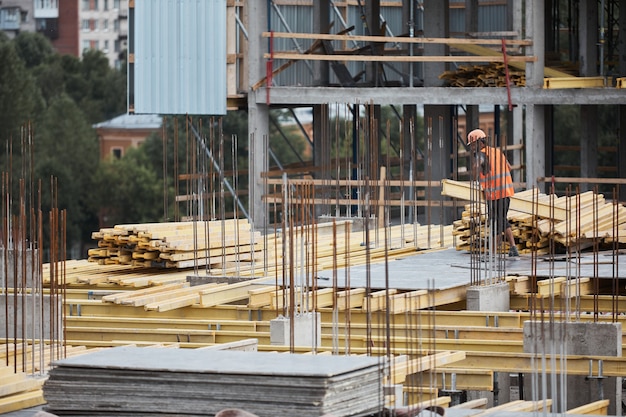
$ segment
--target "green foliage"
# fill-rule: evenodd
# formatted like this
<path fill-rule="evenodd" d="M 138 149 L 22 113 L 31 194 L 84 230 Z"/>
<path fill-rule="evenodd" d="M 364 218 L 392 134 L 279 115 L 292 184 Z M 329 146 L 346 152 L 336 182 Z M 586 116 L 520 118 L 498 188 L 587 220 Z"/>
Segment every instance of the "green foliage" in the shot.
<path fill-rule="evenodd" d="M 94 177 L 94 185 L 91 197 L 92 211 L 99 212 L 105 225 L 111 226 L 124 223 L 140 223 L 155 222 L 163 220 L 164 205 L 163 196 L 164 192 L 162 179 L 159 179 L 157 173 L 143 148 L 131 149 L 120 159 L 112 158 L 101 163 Z"/>
<path fill-rule="evenodd" d="M 19 132 L 20 126 L 24 125 L 27 121 L 32 120 L 39 105 L 40 97 L 32 77 L 26 70 L 26 66 L 17 53 L 13 42 L 0 42 L 0 138 L 19 138 Z"/>
<path fill-rule="evenodd" d="M 67 96 L 62 94 L 53 100 L 40 118 L 35 135 L 35 173 L 37 178 L 41 178 L 43 183 L 42 205 L 45 210 L 52 206 L 51 198 L 50 179 L 56 177 L 58 184 L 57 204 L 59 208 L 66 209 L 68 214 L 67 239 L 71 242 L 89 238 L 91 230 L 98 225 L 94 223 L 95 216 L 89 211 L 90 207 L 86 191 L 94 188 L 91 173 L 98 165 L 98 145 L 95 133 L 86 121 L 76 103 Z"/>
<path fill-rule="evenodd" d="M 43 64 L 47 59 L 55 54 L 54 50 L 49 40 L 39 33 L 22 32 L 14 40 L 15 47 L 18 55 L 28 69 L 36 67 Z"/>

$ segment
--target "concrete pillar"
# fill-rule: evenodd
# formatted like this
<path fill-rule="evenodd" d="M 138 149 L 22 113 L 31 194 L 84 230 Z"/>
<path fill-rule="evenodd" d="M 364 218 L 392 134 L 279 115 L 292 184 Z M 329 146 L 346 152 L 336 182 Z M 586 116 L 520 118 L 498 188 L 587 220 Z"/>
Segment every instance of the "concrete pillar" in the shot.
<path fill-rule="evenodd" d="M 619 105 L 619 141 L 618 148 L 619 156 L 618 161 L 626 161 L 626 105 Z M 626 179 L 626 164 L 620 163 L 622 164 L 618 164 L 618 174 L 619 178 Z M 621 185 L 620 190 L 619 197 L 621 202 L 626 201 L 626 185 Z"/>
<path fill-rule="evenodd" d="M 424 179 L 429 180 L 438 181 L 446 178 L 450 178 L 452 169 L 452 163 L 450 159 L 451 152 L 451 148 L 456 132 L 452 132 L 452 107 L 447 105 L 424 105 L 425 141 L 427 147 L 430 136 L 432 149 L 430 153 L 427 149 L 424 152 L 427 159 L 424 164 L 425 168 Z M 455 219 L 451 210 L 434 205 L 433 207 L 427 206 L 425 216 L 420 222 L 432 224 L 449 224 Z M 430 199 L 434 202 L 441 200 L 442 198 L 439 188 L 433 187 L 429 190 L 426 189 L 427 199 L 430 192 Z"/>
<path fill-rule="evenodd" d="M 265 104 L 257 104 L 256 97 L 259 91 L 253 91 L 249 85 L 248 92 L 249 157 L 249 201 L 250 215 L 255 228 L 261 228 L 268 224 L 267 214 L 262 199 L 266 191 L 260 174 L 267 168 L 267 148 L 269 141 L 269 106 Z M 267 4 L 253 0 L 248 0 L 245 9 L 247 19 L 245 23 L 249 33 L 248 46 L 249 50 L 248 59 L 248 75 L 249 83 L 253 84 L 266 76 L 266 66 L 263 54 L 267 49 L 267 40 L 261 37 L 261 33 L 268 30 Z"/>
<path fill-rule="evenodd" d="M 424 0 L 424 36 L 435 38 L 439 37 L 444 38 L 449 36 L 448 12 L 449 8 L 449 0 Z M 429 87 L 436 87 L 444 85 L 444 80 L 439 79 L 439 75 L 443 73 L 449 66 L 444 62 L 429 62 L 424 64 L 424 86 Z M 424 44 L 424 56 L 438 56 L 447 55 L 448 47 L 444 44 Z"/>
<path fill-rule="evenodd" d="M 61 315 L 63 303 L 60 297 L 53 297 L 39 293 L 30 294 L 0 294 L 0 323 L 4 323 L 0 327 L 0 339 L 11 339 L 16 338 L 18 341 L 24 339 L 29 343 L 40 343 L 46 340 L 63 341 L 63 336 Z"/>
<path fill-rule="evenodd" d="M 316 179 L 330 179 L 330 159 L 331 157 L 330 146 L 329 104 L 317 104 L 313 106 L 313 154 L 314 166 L 323 168 L 315 172 Z M 316 204 L 316 215 L 330 215 L 330 207 Z"/>
<path fill-rule="evenodd" d="M 324 1 L 313 2 L 313 33 L 329 33 L 330 25 L 330 2 Z M 312 60 L 313 72 L 313 86 L 328 86 L 330 74 L 329 71 L 329 65 L 328 61 Z"/>
<path fill-rule="evenodd" d="M 545 354 L 568 355 L 616 356 L 621 356 L 622 330 L 620 323 L 569 322 L 544 322 L 526 321 L 523 328 L 524 340 L 524 352 L 533 354 L 540 357 Z M 559 413 L 564 413 L 569 409 L 602 399 L 610 399 L 608 415 L 621 415 L 621 378 L 597 378 L 597 373 L 587 376 L 572 375 L 562 376 L 544 373 L 539 368 L 536 374 L 524 375 L 524 392 L 528 394 L 525 400 L 537 400 L 550 397 L 553 401 L 552 412 Z M 567 387 L 567 397 L 564 402 L 562 396 L 564 383 Z"/>
<path fill-rule="evenodd" d="M 370 0 L 365 2 L 364 1 L 365 19 L 365 23 L 367 26 L 364 31 L 366 35 L 377 36 L 382 35 L 380 25 L 380 0 Z M 366 70 L 365 79 L 368 85 L 375 86 L 380 86 L 383 76 L 381 64 L 376 62 L 367 62 L 365 65 Z"/>
<path fill-rule="evenodd" d="M 587 178 L 593 178 L 598 177 L 597 171 L 598 159 L 598 107 L 594 105 L 580 105 L 581 132 L 580 143 L 580 177 Z M 581 184 L 581 191 L 588 191 L 593 189 L 594 183 Z"/>
<path fill-rule="evenodd" d="M 618 39 L 620 40 L 618 46 L 618 75 L 621 77 L 626 76 L 626 13 L 619 13 L 619 30 Z M 626 161 L 626 105 L 619 105 L 619 143 L 618 148 L 619 156 L 618 161 Z M 618 178 L 626 178 L 626 164 L 618 164 Z M 620 190 L 619 197 L 621 202 L 626 201 L 626 186 L 620 186 Z M 619 4 L 620 10 L 626 10 L 626 0 L 619 0 Z"/>
<path fill-rule="evenodd" d="M 579 22 L 578 27 L 580 51 L 579 49 L 580 76 L 595 76 L 599 74 L 598 69 L 598 15 L 598 0 L 583 0 L 579 2 Z"/>
<path fill-rule="evenodd" d="M 294 331 L 293 338 L 293 345 L 296 346 L 310 347 L 314 349 L 321 346 L 321 316 L 319 312 L 314 313 L 309 313 L 297 314 L 293 319 L 293 327 Z M 292 318 L 288 317 L 280 316 L 270 321 L 270 341 L 271 345 L 290 345 L 291 341 L 290 332 Z"/>
<path fill-rule="evenodd" d="M 544 106 L 538 105 L 526 105 L 526 159 L 526 184 L 527 188 L 535 187 L 537 177 L 545 176 L 545 148 L 546 144 L 545 131 L 545 121 Z M 544 39 L 544 23 L 545 17 L 543 12 L 544 0 L 532 0 L 525 3 L 525 19 L 526 37 L 534 39 Z M 545 59 L 544 44 L 536 44 L 526 49 L 528 55 L 536 56 L 536 62 L 526 63 L 526 80 L 527 88 L 542 89 L 543 85 Z"/>
<path fill-rule="evenodd" d="M 509 287 L 508 283 L 505 282 L 489 285 L 468 287 L 466 295 L 467 310 L 474 311 L 508 312 L 510 308 L 510 300 Z M 510 377 L 508 373 L 500 373 L 496 372 L 494 375 L 494 389 L 492 392 L 474 391 L 467 391 L 467 400 L 471 400 L 486 397 L 489 402 L 489 407 L 498 406 L 496 405 L 510 401 Z M 494 317 L 494 322 L 497 328 L 497 319 Z"/>

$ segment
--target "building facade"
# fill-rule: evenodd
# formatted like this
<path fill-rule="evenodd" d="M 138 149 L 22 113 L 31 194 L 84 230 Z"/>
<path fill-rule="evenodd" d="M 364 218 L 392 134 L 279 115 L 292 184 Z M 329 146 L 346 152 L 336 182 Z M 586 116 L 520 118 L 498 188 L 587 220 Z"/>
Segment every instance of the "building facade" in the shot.
<path fill-rule="evenodd" d="M 87 50 L 95 49 L 103 52 L 109 61 L 111 67 L 119 68 L 125 63 L 128 39 L 128 0 L 5 0 L 0 3 L 0 30 L 4 31 L 11 38 L 22 32 L 39 32 L 48 38 L 59 53 L 80 57 Z"/>

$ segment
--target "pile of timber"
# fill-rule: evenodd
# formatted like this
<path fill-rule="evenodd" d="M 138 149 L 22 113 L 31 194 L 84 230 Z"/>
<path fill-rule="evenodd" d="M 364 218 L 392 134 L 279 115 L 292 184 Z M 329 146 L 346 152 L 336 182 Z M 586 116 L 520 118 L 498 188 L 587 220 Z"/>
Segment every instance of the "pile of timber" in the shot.
<path fill-rule="evenodd" d="M 505 64 L 496 62 L 482 65 L 465 65 L 459 66 L 455 71 L 446 71 L 439 76 L 440 79 L 444 79 L 447 85 L 453 87 L 507 87 Z M 511 85 L 518 86 L 525 86 L 525 71 L 509 67 L 509 78 Z"/>
<path fill-rule="evenodd" d="M 127 272 L 128 266 L 140 268 L 175 268 L 182 270 L 197 267 L 210 270 L 211 274 L 247 276 L 257 276 L 281 271 L 283 267 L 283 251 L 292 245 L 303 245 L 315 252 L 317 269 L 325 269 L 364 263 L 366 259 L 378 259 L 403 255 L 413 251 L 452 246 L 452 226 L 409 224 L 369 229 L 369 247 L 365 244 L 366 238 L 364 230 L 353 230 L 353 220 L 343 220 L 293 228 L 263 236 L 258 232 L 253 231 L 247 220 L 218 220 L 207 222 L 184 222 L 119 225 L 92 233 L 92 238 L 97 241 L 98 247 L 88 251 L 88 262 L 120 267 L 120 272 Z M 70 282 L 75 283 L 95 277 L 84 275 Z M 145 274 L 138 281 L 145 282 Z M 171 277 L 163 277 L 169 283 Z"/>
<path fill-rule="evenodd" d="M 24 372 L 20 372 L 14 373 L 13 366 L 2 366 L 0 369 L 0 414 L 6 413 L 40 405 L 45 403 L 43 395 L 42 388 L 45 378 L 40 376 L 36 377 Z"/>
<path fill-rule="evenodd" d="M 547 254 L 550 249 L 550 241 L 555 242 L 558 246 L 555 250 L 563 249 L 582 250 L 596 244 L 626 244 L 626 207 L 611 201 L 606 201 L 603 195 L 589 191 L 567 197 L 540 193 L 536 188 L 515 193 L 511 200 L 508 216 L 518 249 L 522 253 L 529 253 L 536 250 L 538 254 Z M 485 204 L 481 201 L 466 204 L 461 219 L 453 223 L 453 234 L 459 238 L 457 250 L 469 250 L 473 247 L 479 247 L 477 240 L 484 241 L 487 233 Z M 469 200 L 471 195 L 479 195 L 471 190 L 470 183 L 448 180 L 443 180 L 442 185 L 442 195 Z"/>
<path fill-rule="evenodd" d="M 188 268 L 196 266 L 213 266 L 223 268 L 236 265 L 248 265 L 260 257 L 262 240 L 259 232 L 253 231 L 247 220 L 218 220 L 216 221 L 195 221 L 117 225 L 112 228 L 104 228 L 92 234 L 92 239 L 97 241 L 98 248 L 90 249 L 88 261 L 103 264 L 118 264 L 145 267 Z"/>
<path fill-rule="evenodd" d="M 382 372 L 381 359 L 367 356 L 332 356 L 285 354 L 270 352 L 250 352 L 196 349 L 168 349 L 148 347 L 123 346 L 99 351 L 94 353 L 57 361 L 43 387 L 44 394 L 47 404 L 46 411 L 59 415 L 105 416 L 118 415 L 157 415 L 213 416 L 221 410 L 229 408 L 241 408 L 262 417 L 289 416 L 317 417 L 329 413 L 337 417 L 369 414 L 380 409 Z"/>

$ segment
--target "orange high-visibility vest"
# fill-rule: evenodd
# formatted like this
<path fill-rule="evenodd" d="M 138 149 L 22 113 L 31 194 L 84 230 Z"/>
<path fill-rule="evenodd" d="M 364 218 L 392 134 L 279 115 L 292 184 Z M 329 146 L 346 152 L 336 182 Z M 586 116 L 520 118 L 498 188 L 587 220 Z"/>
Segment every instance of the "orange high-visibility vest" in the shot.
<path fill-rule="evenodd" d="M 482 151 L 487 157 L 486 165 L 487 170 L 481 170 L 480 175 L 480 182 L 486 200 L 494 200 L 514 196 L 514 188 L 512 178 L 510 172 L 509 165 L 503 153 L 499 150 L 495 148 L 486 146 Z"/>

